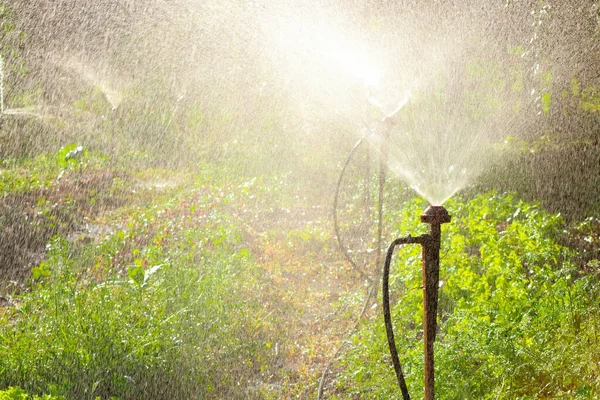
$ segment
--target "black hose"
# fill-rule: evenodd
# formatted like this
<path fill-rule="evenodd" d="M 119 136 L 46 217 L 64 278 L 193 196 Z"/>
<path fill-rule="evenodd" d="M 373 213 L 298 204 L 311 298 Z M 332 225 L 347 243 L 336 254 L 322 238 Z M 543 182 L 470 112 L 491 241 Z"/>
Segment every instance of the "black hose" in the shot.
<path fill-rule="evenodd" d="M 334 229 L 340 249 L 344 255 L 345 259 L 348 261 L 352 268 L 360 274 L 362 278 L 372 283 L 372 280 L 355 262 L 350 255 L 348 250 L 343 242 L 340 232 L 337 212 L 338 210 L 339 197 L 342 181 L 346 171 L 355 153 L 366 138 L 371 135 L 366 135 L 361 138 L 354 146 L 350 152 L 345 162 L 340 174 L 335 193 L 333 209 Z"/>
<path fill-rule="evenodd" d="M 423 236 L 415 237 L 411 237 L 410 235 L 404 238 L 399 238 L 393 241 L 389 247 L 385 259 L 383 273 L 382 284 L 383 310 L 387 337 L 392 361 L 398 382 L 401 389 L 404 400 L 410 400 L 410 397 L 401 366 L 395 342 L 391 318 L 389 295 L 389 278 L 390 266 L 393 253 L 396 246 L 406 244 L 423 244 Z"/>
<path fill-rule="evenodd" d="M 362 270 L 351 257 L 348 250 L 344 244 L 340 232 L 337 212 L 338 210 L 339 197 L 342 181 L 349 165 L 356 152 L 361 145 L 371 134 L 367 134 L 357 141 L 357 142 L 351 150 L 341 170 L 334 197 L 333 211 L 334 227 L 338 244 L 345 258 L 356 271 L 360 274 L 362 278 L 369 282 L 369 290 L 361 312 L 357 319 L 353 329 L 348 333 L 348 337 L 357 330 L 360 322 L 366 313 L 370 302 L 377 290 L 377 283 Z M 317 400 L 322 399 L 325 379 L 333 361 L 339 354 L 346 343 L 345 339 L 327 363 L 320 378 L 317 393 Z M 381 206 L 382 202 L 382 186 L 379 189 L 379 218 L 378 245 L 379 253 L 381 250 L 381 240 L 382 210 Z M 380 254 L 376 262 L 376 267 L 379 262 Z M 380 172 L 380 187 L 381 185 L 381 170 Z"/>

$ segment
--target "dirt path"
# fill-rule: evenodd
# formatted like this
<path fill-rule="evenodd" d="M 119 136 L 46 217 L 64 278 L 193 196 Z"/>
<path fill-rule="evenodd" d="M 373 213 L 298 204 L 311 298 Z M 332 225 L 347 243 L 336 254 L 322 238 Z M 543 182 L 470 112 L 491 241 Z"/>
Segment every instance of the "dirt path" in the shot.
<path fill-rule="evenodd" d="M 358 275 L 343 260 L 336 242 L 329 210 L 324 207 L 315 206 L 308 208 L 298 208 L 293 210 L 275 209 L 245 224 L 251 249 L 256 259 L 264 268 L 265 278 L 269 281 L 270 289 L 265 295 L 265 305 L 284 325 L 286 343 L 278 343 L 278 377 L 269 389 L 284 398 L 316 398 L 319 379 L 327 363 L 354 325 L 364 299 L 364 284 Z"/>

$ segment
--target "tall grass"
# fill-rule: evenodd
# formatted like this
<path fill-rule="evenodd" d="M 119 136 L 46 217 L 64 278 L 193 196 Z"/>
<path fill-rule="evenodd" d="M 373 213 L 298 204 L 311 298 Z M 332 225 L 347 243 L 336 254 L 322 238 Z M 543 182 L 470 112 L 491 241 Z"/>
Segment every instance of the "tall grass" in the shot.
<path fill-rule="evenodd" d="M 130 216 L 122 216 L 123 229 L 117 229 L 99 240 L 79 245 L 57 237 L 49 243 L 47 260 L 32 270 L 33 278 L 29 291 L 13 298 L 14 307 L 0 309 L 0 387 L 17 386 L 30 393 L 60 395 L 75 399 L 116 398 L 124 399 L 223 398 L 254 398 L 269 362 L 268 344 L 269 328 L 258 301 L 261 286 L 258 280 L 259 271 L 250 254 L 240 243 L 241 233 L 222 211 L 215 208 L 209 193 L 187 192 L 184 197 L 157 206 L 132 210 Z"/>

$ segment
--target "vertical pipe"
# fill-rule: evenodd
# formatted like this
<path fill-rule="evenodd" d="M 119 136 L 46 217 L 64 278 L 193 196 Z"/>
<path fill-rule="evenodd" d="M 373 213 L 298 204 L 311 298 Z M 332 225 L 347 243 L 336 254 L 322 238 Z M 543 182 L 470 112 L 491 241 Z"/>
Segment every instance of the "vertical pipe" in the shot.
<path fill-rule="evenodd" d="M 429 234 L 423 244 L 422 268 L 423 280 L 423 299 L 424 317 L 423 321 L 424 353 L 424 374 L 425 400 L 434 400 L 435 396 L 434 373 L 434 343 L 436 334 L 437 324 L 436 320 L 437 314 L 440 261 L 439 255 L 441 242 L 441 224 L 450 222 L 451 218 L 445 208 L 441 206 L 429 206 L 421 217 L 421 221 L 431 225 Z"/>
<path fill-rule="evenodd" d="M 384 189 L 387 177 L 388 161 L 389 150 L 388 150 L 392 127 L 393 127 L 393 120 L 387 117 L 381 121 L 385 124 L 384 128 L 384 132 L 381 136 L 380 153 L 379 187 L 378 190 L 378 220 L 377 243 L 377 251 L 375 263 L 375 269 L 376 273 L 374 281 L 375 285 L 374 297 L 376 298 L 378 294 L 378 286 L 377 284 L 380 280 L 381 273 L 380 264 L 382 259 L 383 219 L 383 211 Z"/>
<path fill-rule="evenodd" d="M 439 224 L 432 224 L 429 237 L 423 248 L 422 264 L 423 284 L 423 302 L 424 316 L 423 320 L 424 344 L 424 374 L 425 400 L 432 400 L 435 398 L 434 377 L 434 344 L 436 333 L 436 323 L 438 296 L 439 276 L 439 262 L 440 236 L 441 228 Z"/>

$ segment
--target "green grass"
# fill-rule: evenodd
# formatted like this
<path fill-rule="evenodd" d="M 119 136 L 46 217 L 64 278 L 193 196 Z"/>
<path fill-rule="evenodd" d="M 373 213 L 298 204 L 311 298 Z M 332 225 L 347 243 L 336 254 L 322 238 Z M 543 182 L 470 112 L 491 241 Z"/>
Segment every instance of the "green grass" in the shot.
<path fill-rule="evenodd" d="M 109 398 L 113 396 L 122 399 L 159 398 L 254 398 L 269 366 L 269 324 L 258 301 L 261 290 L 258 267 L 240 241 L 242 233 L 226 212 L 215 204 L 215 193 L 207 186 L 196 186 L 165 202 L 148 207 L 136 207 L 115 217 L 114 223 L 122 227 L 91 243 L 72 243 L 57 236 L 49 243 L 47 259 L 32 271 L 33 279 L 27 292 L 15 295 L 13 301 L 17 305 L 0 310 L 0 387 L 17 386 L 30 393 L 60 395 L 75 399 Z"/>
<path fill-rule="evenodd" d="M 302 363 L 316 355 L 282 353 L 275 363 L 275 346 L 297 323 L 294 312 L 270 315 L 264 304 L 275 301 L 285 309 L 281 288 L 267 287 L 269 270 L 254 261 L 251 246 L 271 247 L 271 257 L 289 258 L 296 269 L 330 268 L 337 255 L 326 221 L 299 226 L 283 222 L 274 210 L 314 205 L 293 195 L 291 178 L 266 176 L 245 181 L 226 168 L 204 166 L 198 171 L 149 169 L 120 172 L 124 165 L 112 166 L 105 157 L 87 153 L 77 160 L 64 161 L 71 146 L 37 159 L 4 161 L 1 192 L 8 206 L 11 198 L 28 200 L 39 224 L 58 225 L 47 244 L 45 259 L 31 270 L 31 277 L 22 289 L 9 293 L 10 305 L 0 307 L 0 389 L 0 398 L 62 398 L 73 399 L 272 398 L 308 394 L 319 378 L 303 364 L 296 375 L 284 368 L 287 363 Z M 596 243 L 597 229 L 592 218 L 567 234 L 562 218 L 514 196 L 489 193 L 467 201 L 453 200 L 446 204 L 454 220 L 443 227 L 442 262 L 439 318 L 440 330 L 436 344 L 437 395 L 441 399 L 488 398 L 492 399 L 595 398 L 600 394 L 598 333 L 600 316 L 598 262 L 594 246 L 573 250 L 582 243 Z M 337 366 L 336 388 L 327 390 L 334 398 L 399 398 L 380 314 L 376 314 L 358 330 Z M 390 284 L 395 302 L 393 317 L 402 360 L 413 399 L 422 397 L 422 313 L 420 247 L 408 246 L 397 251 Z M 398 188 L 392 194 L 402 206 L 386 213 L 386 223 L 396 236 L 426 232 L 418 217 L 426 205 L 422 200 L 403 201 L 409 196 Z M 359 307 L 358 292 L 344 292 L 334 305 L 347 321 L 356 318 L 350 311 Z M 95 233 L 75 235 L 73 230 L 79 220 L 104 228 Z M 246 237 L 254 225 L 265 224 L 265 234 L 258 239 Z M 290 291 L 300 302 L 311 287 L 292 287 Z M 266 218 L 277 218 L 278 230 L 270 231 Z M 278 239 L 290 245 L 277 251 Z M 36 228 L 28 222 L 18 226 L 26 230 Z"/>
<path fill-rule="evenodd" d="M 88 168 L 92 169 L 104 168 L 109 164 L 107 156 L 97 153 L 90 154 L 85 148 L 79 158 L 68 158 L 69 153 L 79 147 L 75 142 L 50 152 L 39 154 L 34 157 L 6 157 L 0 160 L 0 195 L 24 193 L 51 187 L 64 174 L 76 170 Z"/>

